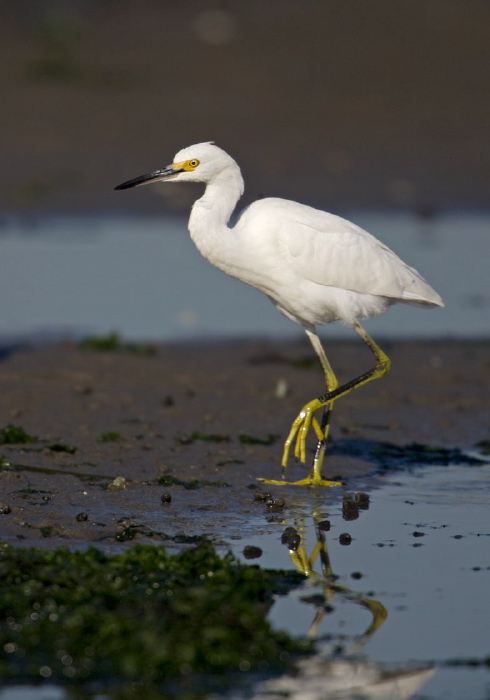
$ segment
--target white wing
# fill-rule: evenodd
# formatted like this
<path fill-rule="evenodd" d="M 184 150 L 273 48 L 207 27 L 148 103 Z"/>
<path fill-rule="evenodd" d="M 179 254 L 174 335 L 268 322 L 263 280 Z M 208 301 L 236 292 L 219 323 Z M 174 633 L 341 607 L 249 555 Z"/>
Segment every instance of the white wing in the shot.
<path fill-rule="evenodd" d="M 301 277 L 319 284 L 367 294 L 383 296 L 407 302 L 442 305 L 442 300 L 414 268 L 407 265 L 392 251 L 373 236 L 354 224 L 342 218 L 292 201 L 272 198 L 256 202 L 252 207 L 255 215 L 266 216 L 270 227 L 273 223 L 280 241 L 282 255 L 289 256 L 290 263 Z"/>

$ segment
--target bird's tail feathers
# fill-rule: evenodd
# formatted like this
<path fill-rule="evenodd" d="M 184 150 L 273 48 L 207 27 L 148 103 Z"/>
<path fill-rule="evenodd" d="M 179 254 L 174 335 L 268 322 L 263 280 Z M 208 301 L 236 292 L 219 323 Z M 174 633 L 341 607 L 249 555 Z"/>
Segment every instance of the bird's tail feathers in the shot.
<path fill-rule="evenodd" d="M 427 292 L 423 294 L 408 291 L 404 291 L 402 298 L 402 301 L 407 304 L 418 306 L 433 307 L 445 307 L 444 303 L 439 295 L 427 284 Z"/>

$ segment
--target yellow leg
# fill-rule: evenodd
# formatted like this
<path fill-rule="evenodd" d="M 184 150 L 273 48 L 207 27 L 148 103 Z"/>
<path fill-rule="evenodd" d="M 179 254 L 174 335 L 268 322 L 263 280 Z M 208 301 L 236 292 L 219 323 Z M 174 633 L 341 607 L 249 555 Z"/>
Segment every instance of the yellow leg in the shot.
<path fill-rule="evenodd" d="M 325 449 L 330 427 L 330 420 L 334 402 L 332 401 L 324 407 L 324 412 L 321 425 L 321 433 L 314 426 L 318 441 L 312 468 L 311 476 L 315 475 L 315 481 L 321 480 L 320 472 L 323 461 Z M 338 380 L 327 358 L 322 345 L 317 335 L 306 328 L 305 330 L 320 360 L 324 373 L 327 393 L 331 392 L 338 388 Z M 295 446 L 295 457 L 299 458 L 298 450 L 298 445 Z M 287 457 L 284 453 L 283 458 L 283 468 L 287 461 Z"/>
<path fill-rule="evenodd" d="M 323 432 L 321 429 L 315 416 L 316 411 L 326 406 L 330 411 L 334 401 L 340 397 L 361 386 L 375 379 L 380 378 L 390 369 L 390 361 L 388 357 L 377 345 L 360 324 L 356 323 L 353 328 L 365 342 L 376 358 L 376 363 L 375 367 L 340 387 L 324 353 L 323 349 L 319 350 L 320 342 L 317 336 L 307 331 L 324 369 L 327 385 L 327 393 L 311 401 L 304 406 L 293 423 L 285 443 L 282 463 L 283 469 L 287 466 L 290 448 L 293 442 L 296 441 L 294 452 L 295 456 L 302 462 L 306 462 L 306 439 L 311 426 L 318 439 L 324 443 L 318 446 L 312 469 L 307 479 L 294 482 L 261 480 L 266 483 L 280 485 L 288 484 L 313 486 L 320 485 L 340 485 L 339 482 L 335 482 L 323 480 L 320 472 L 324 457 L 325 441 L 329 430 L 328 419 Z M 333 383 L 334 389 L 329 388 Z M 316 339 L 314 343 L 312 336 Z"/>
<path fill-rule="evenodd" d="M 324 480 L 321 475 L 321 469 L 323 462 L 326 444 L 329 432 L 331 411 L 333 407 L 333 401 L 326 403 L 321 426 L 314 415 L 311 419 L 310 424 L 314 431 L 318 441 L 311 471 L 308 478 L 293 482 L 283 480 L 271 480 L 259 479 L 265 483 L 277 485 L 293 484 L 310 486 L 315 485 L 333 486 L 341 485 L 340 482 Z M 315 332 L 305 328 L 305 330 L 318 356 L 324 372 L 327 393 L 335 390 L 338 386 L 338 381 L 328 360 L 318 337 Z M 289 452 L 297 430 L 293 433 L 292 428 L 285 443 L 282 462 L 283 470 L 286 469 Z M 306 447 L 304 456 L 300 451 L 300 443 L 296 440 L 295 451 L 295 457 L 304 462 L 306 461 Z"/>

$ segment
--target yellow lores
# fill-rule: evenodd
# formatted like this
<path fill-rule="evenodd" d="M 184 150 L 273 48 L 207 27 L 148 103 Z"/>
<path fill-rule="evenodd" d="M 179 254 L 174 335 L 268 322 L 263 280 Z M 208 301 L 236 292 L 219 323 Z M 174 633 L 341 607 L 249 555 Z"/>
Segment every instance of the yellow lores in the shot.
<path fill-rule="evenodd" d="M 192 159 L 190 160 L 177 163 L 173 163 L 171 167 L 175 170 L 179 170 L 187 172 L 193 172 L 200 163 L 200 161 L 196 159 Z"/>
<path fill-rule="evenodd" d="M 176 155 L 172 165 L 122 183 L 116 189 L 124 189 L 153 182 L 185 181 L 206 183 L 204 195 L 192 206 L 189 222 L 190 235 L 200 252 L 214 265 L 228 274 L 264 292 L 282 313 L 305 330 L 321 363 L 325 376 L 326 392 L 303 407 L 294 421 L 285 443 L 282 464 L 285 469 L 293 443 L 295 457 L 306 463 L 306 440 L 311 427 L 318 443 L 309 477 L 295 482 L 261 479 L 267 484 L 330 485 L 339 483 L 322 479 L 321 472 L 332 406 L 335 400 L 373 379 L 380 378 L 389 370 L 390 360 L 363 329 L 358 320 L 379 315 L 396 302 L 428 307 L 443 306 L 443 301 L 417 271 L 406 264 L 392 251 L 370 234 L 345 219 L 289 200 L 268 198 L 257 201 L 244 210 L 234 227 L 228 227 L 229 219 L 243 191 L 243 180 L 237 163 L 213 142 L 186 147 Z M 316 326 L 340 320 L 354 329 L 374 354 L 376 364 L 373 368 L 340 387 L 317 335 Z M 319 423 L 316 413 L 323 408 L 323 417 Z"/>

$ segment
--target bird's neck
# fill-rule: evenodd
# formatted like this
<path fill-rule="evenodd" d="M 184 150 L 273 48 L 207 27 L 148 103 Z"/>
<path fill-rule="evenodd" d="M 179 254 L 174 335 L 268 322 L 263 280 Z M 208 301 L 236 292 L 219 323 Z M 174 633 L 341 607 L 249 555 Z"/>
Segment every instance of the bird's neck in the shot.
<path fill-rule="evenodd" d="M 243 181 L 238 167 L 231 178 L 229 171 L 223 174 L 223 177 L 217 177 L 207 185 L 204 195 L 195 202 L 191 211 L 189 222 L 189 231 L 192 239 L 202 254 L 214 264 L 220 267 L 220 257 L 227 257 L 227 242 L 231 244 L 228 223 L 235 206 L 243 191 Z"/>

